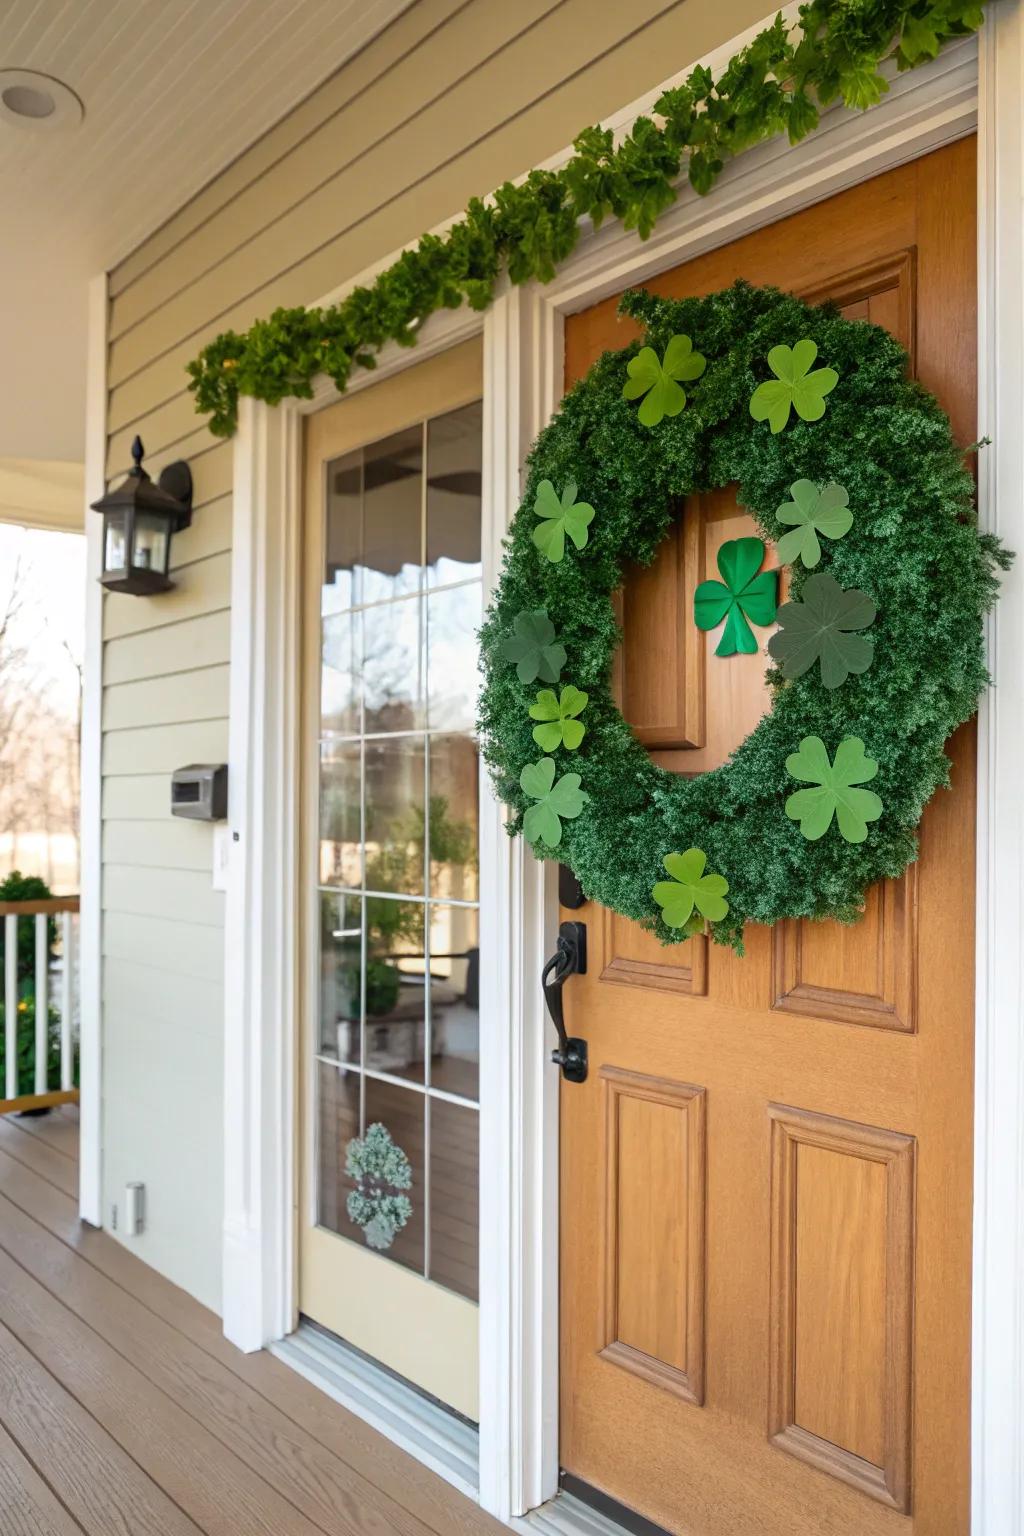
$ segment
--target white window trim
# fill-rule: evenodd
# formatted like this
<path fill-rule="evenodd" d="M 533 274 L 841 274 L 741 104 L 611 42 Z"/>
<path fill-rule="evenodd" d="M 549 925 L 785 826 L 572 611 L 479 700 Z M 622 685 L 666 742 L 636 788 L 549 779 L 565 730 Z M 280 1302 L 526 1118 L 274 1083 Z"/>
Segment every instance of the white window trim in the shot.
<path fill-rule="evenodd" d="M 484 574 L 495 580 L 505 528 L 516 507 L 524 452 L 561 397 L 563 316 L 633 283 L 978 129 L 980 178 L 979 430 L 994 439 L 981 461 L 981 521 L 1023 548 L 1021 415 L 1024 410 L 1024 30 L 1021 0 L 990 6 L 979 46 L 973 39 L 949 48 L 933 64 L 895 80 L 888 96 L 866 116 L 837 111 L 802 145 L 767 144 L 734 162 L 706 202 L 685 191 L 646 244 L 614 224 L 587 235 L 551 286 L 503 291 L 484 318 Z M 271 407 L 243 400 L 235 448 L 230 764 L 233 849 L 228 882 L 226 943 L 224 1319 L 227 1336 L 247 1350 L 283 1337 L 294 1325 L 295 1030 L 298 629 L 299 429 L 302 416 L 338 398 L 326 381 L 311 400 Z M 503 832 L 501 812 L 488 794 L 481 807 L 482 1062 L 481 1067 L 481 1503 L 506 1522 L 546 1503 L 557 1489 L 557 1097 L 537 977 L 557 919 L 551 874 Z M 1017 788 L 1024 722 L 1024 560 L 1016 562 L 990 630 L 992 666 L 1000 684 L 982 702 L 979 757 L 973 1428 L 973 1528 L 979 1536 L 1024 1532 L 1024 1138 L 1024 1054 L 1020 966 L 1022 809 Z M 479 331 L 482 317 L 459 310 L 428 321 L 416 349 L 385 348 L 376 373 L 356 375 L 350 393 Z M 743 34 L 706 61 L 718 68 L 750 34 Z M 655 96 L 615 119 L 623 127 Z"/>

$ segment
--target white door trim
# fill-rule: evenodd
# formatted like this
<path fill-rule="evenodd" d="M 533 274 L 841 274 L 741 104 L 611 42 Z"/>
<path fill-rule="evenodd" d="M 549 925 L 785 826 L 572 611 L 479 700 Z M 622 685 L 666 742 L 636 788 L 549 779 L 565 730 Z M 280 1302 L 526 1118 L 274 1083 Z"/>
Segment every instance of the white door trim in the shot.
<path fill-rule="evenodd" d="M 504 291 L 485 315 L 484 570 L 495 579 L 504 532 L 516 508 L 524 452 L 561 395 L 564 315 L 979 128 L 981 167 L 981 421 L 996 443 L 982 458 L 982 520 L 1024 547 L 1019 423 L 1024 402 L 1021 193 L 1024 164 L 1021 0 L 1002 0 L 990 7 L 982 37 L 980 123 L 977 42 L 952 45 L 931 65 L 894 79 L 889 95 L 867 115 L 831 111 L 816 134 L 794 148 L 776 141 L 749 152 L 728 168 L 711 199 L 701 201 L 686 189 L 646 244 L 613 224 L 588 234 L 551 286 Z M 296 771 L 280 760 L 297 704 L 296 628 L 294 555 L 278 547 L 299 527 L 297 447 L 300 416 L 338 397 L 326 382 L 313 400 L 269 407 L 244 401 L 236 442 L 231 721 L 232 850 L 227 906 L 225 1332 L 248 1349 L 282 1336 L 294 1323 L 293 1245 L 294 1031 Z M 557 1489 L 557 1080 L 546 1062 L 548 1038 L 536 981 L 556 923 L 552 873 L 504 835 L 500 810 L 488 796 L 481 807 L 481 876 L 495 895 L 482 922 L 481 1205 L 481 1503 L 506 1522 L 546 1502 Z M 1024 1530 L 1021 1448 L 1024 1425 L 1024 1321 L 1018 1277 L 1024 1249 L 1024 1101 L 1020 967 L 1021 812 L 1014 799 L 1023 729 L 1024 560 L 1006 581 L 991 645 L 1001 684 L 984 703 L 979 783 L 979 901 L 974 1414 L 974 1530 L 989 1536 Z M 428 321 L 416 349 L 385 348 L 377 373 L 356 376 L 349 389 L 361 388 L 473 333 L 481 318 L 459 310 Z M 744 39 L 735 39 L 706 61 L 719 68 Z"/>

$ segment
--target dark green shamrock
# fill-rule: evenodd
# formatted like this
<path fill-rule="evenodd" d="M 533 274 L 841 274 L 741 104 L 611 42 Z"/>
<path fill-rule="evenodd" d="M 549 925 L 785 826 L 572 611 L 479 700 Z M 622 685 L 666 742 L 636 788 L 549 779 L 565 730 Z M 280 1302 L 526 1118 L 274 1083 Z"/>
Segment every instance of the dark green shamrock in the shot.
<path fill-rule="evenodd" d="M 786 769 L 793 777 L 816 787 L 798 790 L 787 798 L 785 809 L 788 818 L 799 821 L 801 834 L 810 841 L 820 839 L 828 829 L 835 814 L 842 837 L 852 843 L 864 842 L 867 836 L 867 823 L 875 821 L 882 815 L 882 801 L 873 791 L 852 787 L 874 779 L 879 764 L 865 755 L 863 740 L 855 736 L 842 739 L 831 764 L 825 746 L 820 737 L 813 736 L 802 739 L 799 752 L 787 756 Z"/>
<path fill-rule="evenodd" d="M 530 707 L 529 714 L 534 720 L 545 722 L 535 727 L 532 734 L 537 745 L 545 752 L 551 752 L 561 745 L 570 751 L 578 749 L 585 733 L 585 727 L 576 717 L 585 709 L 588 702 L 588 694 L 570 684 L 562 687 L 560 699 L 552 690 L 542 690 L 538 692 L 535 704 Z"/>
<path fill-rule="evenodd" d="M 871 598 L 859 589 L 844 590 L 828 573 L 818 573 L 805 580 L 801 601 L 788 601 L 779 608 L 777 616 L 781 629 L 768 640 L 768 652 L 780 664 L 783 677 L 798 678 L 820 659 L 821 681 L 826 689 L 838 688 L 851 674 L 862 674 L 872 664 L 874 645 L 873 639 L 850 632 L 866 628 L 875 620 L 876 608 Z"/>
<path fill-rule="evenodd" d="M 514 635 L 508 637 L 501 643 L 501 652 L 504 658 L 515 663 L 519 681 L 527 685 L 539 678 L 546 682 L 556 683 L 566 660 L 566 649 L 556 638 L 555 630 L 545 609 L 519 612 L 514 622 Z"/>
<path fill-rule="evenodd" d="M 780 562 L 790 565 L 800 559 L 805 567 L 812 568 L 818 564 L 822 553 L 817 534 L 837 540 L 848 532 L 853 523 L 853 515 L 848 506 L 848 493 L 842 485 L 832 482 L 820 487 L 808 479 L 800 479 L 791 486 L 792 501 L 779 506 L 776 515 L 780 522 L 794 526 L 778 540 L 777 549 Z"/>
<path fill-rule="evenodd" d="M 595 515 L 594 508 L 586 503 L 576 503 L 577 486 L 575 480 L 566 481 L 560 500 L 551 481 L 546 479 L 538 485 L 535 503 L 535 515 L 543 520 L 533 529 L 533 542 L 552 563 L 560 562 L 564 556 L 566 532 L 578 549 L 582 549 L 588 541 L 588 527 Z"/>
<path fill-rule="evenodd" d="M 590 796 L 580 790 L 580 774 L 566 773 L 555 783 L 556 764 L 551 757 L 544 757 L 540 762 L 526 765 L 520 774 L 520 784 L 525 795 L 539 803 L 528 808 L 524 816 L 523 831 L 531 845 L 542 841 L 550 847 L 558 847 L 562 836 L 561 819 L 574 819 L 581 813 Z"/>
<path fill-rule="evenodd" d="M 697 587 L 694 602 L 695 621 L 700 630 L 709 630 L 727 620 L 715 654 L 725 657 L 736 653 L 757 653 L 758 645 L 747 619 L 761 626 L 773 623 L 776 615 L 777 570 L 759 570 L 765 553 L 765 543 L 758 537 L 745 537 L 722 544 L 716 561 L 723 581 L 706 580 Z"/>
<path fill-rule="evenodd" d="M 832 369 L 826 367 L 809 372 L 817 356 L 817 344 L 806 338 L 797 342 L 792 349 L 786 345 L 775 346 L 767 354 L 768 365 L 776 377 L 759 385 L 750 399 L 750 414 L 756 422 L 768 420 L 772 434 L 780 433 L 788 423 L 791 407 L 805 421 L 817 421 L 825 412 L 825 397 L 837 384 L 839 375 Z"/>
<path fill-rule="evenodd" d="M 706 854 L 698 848 L 691 848 L 684 853 L 672 853 L 663 858 L 664 868 L 673 879 L 656 883 L 652 890 L 653 899 L 662 909 L 662 918 L 668 927 L 683 928 L 690 934 L 702 931 L 704 920 L 719 921 L 727 915 L 730 906 L 724 899 L 729 889 L 728 882 L 721 875 L 705 874 Z"/>
<path fill-rule="evenodd" d="M 691 339 L 685 335 L 673 335 L 660 362 L 652 346 L 645 346 L 627 365 L 628 378 L 622 394 L 629 401 L 645 396 L 638 411 L 638 421 L 648 427 L 656 426 L 665 416 L 675 417 L 686 405 L 686 394 L 680 381 L 694 381 L 705 371 L 706 359 L 694 350 Z"/>

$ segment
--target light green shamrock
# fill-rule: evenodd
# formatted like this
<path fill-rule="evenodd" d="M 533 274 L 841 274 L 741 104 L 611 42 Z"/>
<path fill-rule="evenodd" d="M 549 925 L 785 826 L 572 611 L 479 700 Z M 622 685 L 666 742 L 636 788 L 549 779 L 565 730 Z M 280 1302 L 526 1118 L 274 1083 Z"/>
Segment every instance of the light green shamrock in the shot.
<path fill-rule="evenodd" d="M 566 481 L 560 500 L 551 481 L 546 479 L 538 485 L 535 503 L 535 515 L 543 520 L 533 531 L 533 542 L 552 563 L 560 562 L 564 556 L 566 532 L 570 536 L 577 549 L 582 549 L 588 541 L 588 526 L 595 516 L 594 508 L 586 503 L 576 503 L 577 486 L 575 480 Z"/>
<path fill-rule="evenodd" d="M 691 935 L 703 930 L 704 920 L 719 921 L 727 915 L 730 906 L 724 899 L 729 889 L 728 883 L 722 875 L 705 874 L 706 854 L 698 848 L 690 848 L 684 853 L 673 853 L 663 857 L 664 868 L 673 879 L 656 883 L 652 889 L 652 897 L 662 909 L 662 919 L 668 927 L 685 929 Z"/>
<path fill-rule="evenodd" d="M 802 739 L 799 752 L 787 756 L 786 769 L 793 777 L 816 787 L 795 791 L 786 801 L 785 810 L 790 820 L 799 820 L 802 836 L 811 841 L 821 838 L 828 829 L 835 814 L 842 837 L 853 844 L 863 842 L 867 836 L 867 823 L 875 821 L 882 815 L 882 801 L 873 791 L 852 787 L 874 779 L 879 764 L 866 756 L 863 741 L 856 737 L 843 738 L 836 751 L 834 762 L 830 763 L 827 750 L 820 737 L 812 736 Z"/>
<path fill-rule="evenodd" d="M 738 653 L 752 654 L 757 652 L 758 644 L 748 621 L 767 626 L 775 622 L 778 572 L 774 570 L 759 570 L 765 553 L 765 542 L 755 536 L 725 542 L 718 551 L 717 561 L 722 581 L 706 580 L 697 586 L 694 598 L 694 619 L 700 629 L 709 630 L 726 620 L 715 654 L 723 657 Z"/>
<path fill-rule="evenodd" d="M 561 745 L 570 751 L 578 749 L 585 733 L 585 727 L 576 717 L 585 709 L 588 702 L 588 694 L 570 684 L 562 687 L 560 699 L 551 689 L 538 691 L 536 702 L 528 711 L 532 719 L 543 722 L 535 727 L 532 734 L 537 745 L 545 752 L 551 752 Z"/>
<path fill-rule="evenodd" d="M 700 377 L 706 367 L 706 358 L 694 351 L 691 339 L 685 335 L 674 335 L 669 341 L 661 362 L 652 347 L 646 345 L 627 365 L 628 379 L 623 389 L 623 397 L 630 401 L 645 395 L 638 412 L 638 421 L 648 427 L 655 427 L 665 416 L 674 417 L 684 409 L 687 395 L 680 381 L 692 381 Z"/>
<path fill-rule="evenodd" d="M 818 534 L 837 540 L 848 532 L 854 521 L 852 512 L 848 508 L 848 493 L 842 485 L 832 482 L 820 487 L 808 479 L 800 479 L 790 487 L 793 500 L 780 506 L 775 514 L 781 523 L 795 526 L 778 541 L 777 549 L 780 561 L 785 564 L 795 563 L 799 557 L 805 567 L 812 568 L 818 564 L 821 554 Z"/>
<path fill-rule="evenodd" d="M 520 787 L 528 797 L 538 802 L 525 811 L 523 829 L 527 840 L 534 845 L 541 841 L 551 847 L 559 846 L 562 835 L 561 819 L 575 819 L 582 811 L 590 797 L 580 789 L 580 775 L 573 773 L 564 774 L 555 784 L 556 765 L 552 758 L 546 756 L 540 762 L 526 765 L 520 775 Z"/>
<path fill-rule="evenodd" d="M 527 685 L 538 678 L 547 682 L 557 682 L 567 657 L 566 648 L 557 640 L 555 629 L 545 609 L 519 612 L 514 621 L 514 634 L 502 640 L 501 651 L 504 658 L 515 663 L 519 681 Z"/>
<path fill-rule="evenodd" d="M 774 346 L 767 355 L 768 365 L 776 377 L 759 385 L 751 398 L 749 410 L 755 421 L 768 421 L 773 435 L 781 432 L 788 422 L 791 408 L 795 409 L 798 416 L 807 421 L 818 421 L 825 413 L 825 397 L 837 384 L 839 375 L 832 369 L 826 367 L 809 372 L 817 356 L 817 345 L 805 337 L 792 348 L 785 345 Z"/>

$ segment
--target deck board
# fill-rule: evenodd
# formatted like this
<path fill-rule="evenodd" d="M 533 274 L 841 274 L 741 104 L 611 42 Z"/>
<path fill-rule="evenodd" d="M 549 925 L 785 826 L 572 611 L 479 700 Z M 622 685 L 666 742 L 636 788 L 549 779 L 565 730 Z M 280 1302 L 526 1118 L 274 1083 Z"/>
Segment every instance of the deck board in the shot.
<path fill-rule="evenodd" d="M 0 1122 L 0 1368 L 10 1389 L 0 1394 L 0 1498 L 15 1510 L 24 1530 L 56 1536 L 115 1532 L 167 1536 L 314 1536 L 496 1536 L 503 1528 L 447 1484 L 265 1352 L 245 1356 L 224 1340 L 219 1319 L 107 1235 L 78 1222 L 74 1198 L 76 1116 L 60 1114 L 65 1123 L 55 1135 L 41 1133 L 41 1120 Z M 25 1410 L 22 1365 L 33 1410 Z M 75 1455 L 58 1454 L 66 1439 Z M 11 1536 L 22 1536 L 12 1514 Z M 41 1422 L 48 1433 L 30 1433 Z"/>

